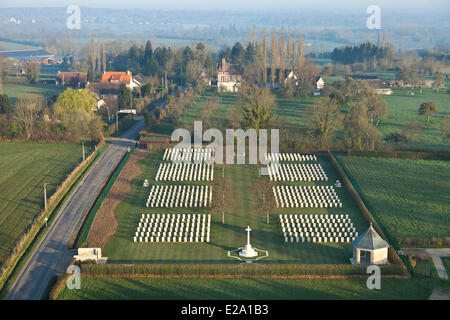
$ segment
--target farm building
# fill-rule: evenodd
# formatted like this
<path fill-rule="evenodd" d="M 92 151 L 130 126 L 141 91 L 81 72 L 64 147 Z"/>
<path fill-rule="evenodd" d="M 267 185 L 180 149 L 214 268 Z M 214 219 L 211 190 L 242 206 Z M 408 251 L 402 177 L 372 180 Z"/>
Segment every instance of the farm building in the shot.
<path fill-rule="evenodd" d="M 164 135 L 152 134 L 148 134 L 146 135 L 141 135 L 140 139 L 139 140 L 139 147 L 142 149 L 151 149 L 155 147 L 165 146 L 170 144 L 170 136 Z"/>
<path fill-rule="evenodd" d="M 62 72 L 58 71 L 55 81 L 56 85 L 61 87 L 70 86 L 74 88 L 79 88 L 84 86 L 87 82 L 87 73 L 85 72 Z"/>

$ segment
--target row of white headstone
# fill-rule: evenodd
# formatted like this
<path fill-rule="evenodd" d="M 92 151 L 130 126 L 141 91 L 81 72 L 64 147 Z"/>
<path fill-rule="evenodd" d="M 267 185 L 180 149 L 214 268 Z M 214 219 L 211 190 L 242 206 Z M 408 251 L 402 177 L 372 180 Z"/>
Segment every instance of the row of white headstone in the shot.
<path fill-rule="evenodd" d="M 329 208 L 338 207 L 342 208 L 342 204 L 333 187 L 331 186 L 274 186 L 273 191 L 277 207 L 286 208 Z"/>
<path fill-rule="evenodd" d="M 317 156 L 315 155 L 308 155 L 297 153 L 269 153 L 265 154 L 265 160 L 270 162 L 277 161 L 317 161 Z"/>
<path fill-rule="evenodd" d="M 328 181 L 328 177 L 320 164 L 272 164 L 267 167 L 269 175 L 270 180 L 277 181 Z"/>
<path fill-rule="evenodd" d="M 134 242 L 203 242 L 209 242 L 210 236 L 211 215 L 201 214 L 161 214 L 142 214 L 137 230 L 133 239 Z"/>
<path fill-rule="evenodd" d="M 213 181 L 214 169 L 213 164 L 187 163 L 180 163 L 176 164 L 172 163 L 161 163 L 157 172 L 155 180 L 158 181 Z"/>
<path fill-rule="evenodd" d="M 316 215 L 317 217 L 305 219 L 301 217 L 303 215 L 279 215 L 280 223 L 283 236 L 285 242 L 338 242 L 342 243 L 354 241 L 358 237 L 358 233 L 351 220 L 348 216 L 344 217 L 335 215 L 330 218 L 322 218 L 321 215 Z"/>
<path fill-rule="evenodd" d="M 147 207 L 184 207 L 188 208 L 209 207 L 212 200 L 212 187 L 201 185 L 194 186 L 182 185 L 167 185 L 163 186 L 159 185 L 152 185 L 146 204 Z"/>
<path fill-rule="evenodd" d="M 213 155 L 214 149 L 212 148 L 167 148 L 164 153 L 163 158 L 164 161 L 180 161 L 184 162 L 197 161 L 206 161 L 210 160 Z"/>

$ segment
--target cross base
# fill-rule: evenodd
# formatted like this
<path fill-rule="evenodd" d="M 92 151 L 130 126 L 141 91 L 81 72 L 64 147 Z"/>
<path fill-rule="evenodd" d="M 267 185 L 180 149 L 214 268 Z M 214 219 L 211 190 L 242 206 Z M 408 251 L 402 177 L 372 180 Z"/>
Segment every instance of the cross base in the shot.
<path fill-rule="evenodd" d="M 245 257 L 254 257 L 258 256 L 258 252 L 252 248 L 253 247 L 249 244 L 247 244 L 241 251 L 240 249 L 239 255 Z"/>

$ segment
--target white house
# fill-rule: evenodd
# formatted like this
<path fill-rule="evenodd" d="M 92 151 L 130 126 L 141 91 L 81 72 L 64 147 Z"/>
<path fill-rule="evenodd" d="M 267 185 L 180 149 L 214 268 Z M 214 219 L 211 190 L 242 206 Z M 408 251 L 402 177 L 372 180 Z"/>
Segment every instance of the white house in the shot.
<path fill-rule="evenodd" d="M 227 63 L 225 58 L 223 58 L 221 63 L 218 69 L 217 82 L 218 92 L 238 92 L 240 86 L 241 78 L 242 80 L 243 68 L 238 64 L 233 64 Z"/>

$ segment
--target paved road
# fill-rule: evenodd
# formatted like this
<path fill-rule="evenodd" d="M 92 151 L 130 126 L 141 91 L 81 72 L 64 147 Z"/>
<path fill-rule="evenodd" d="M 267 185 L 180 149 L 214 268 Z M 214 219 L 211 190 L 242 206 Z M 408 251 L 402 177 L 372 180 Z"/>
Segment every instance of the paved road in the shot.
<path fill-rule="evenodd" d="M 58 216 L 42 239 L 11 287 L 4 299 L 37 300 L 41 298 L 49 282 L 53 276 L 64 273 L 75 252 L 69 248 L 69 244 L 80 227 L 94 201 L 114 169 L 115 169 L 126 152 L 129 142 L 123 141 L 116 142 L 112 141 L 113 145 L 109 146 L 99 159 L 92 167 L 73 192 L 60 211 Z M 121 136 L 126 139 L 135 139 L 138 133 L 144 126 L 144 120 L 140 119 L 135 125 Z"/>
<path fill-rule="evenodd" d="M 450 248 L 403 248 L 399 250 L 400 254 L 406 255 L 410 254 L 411 255 L 426 255 L 430 256 L 433 262 L 437 272 L 439 278 L 447 280 L 449 279 L 448 274 L 442 261 L 441 257 L 450 257 Z"/>

